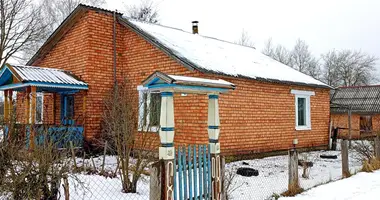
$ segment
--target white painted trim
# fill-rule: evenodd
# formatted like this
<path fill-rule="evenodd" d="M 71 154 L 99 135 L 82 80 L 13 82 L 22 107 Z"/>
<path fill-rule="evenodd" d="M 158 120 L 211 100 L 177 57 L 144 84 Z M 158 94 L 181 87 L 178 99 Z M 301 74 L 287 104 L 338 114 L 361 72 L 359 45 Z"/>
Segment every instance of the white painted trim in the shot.
<path fill-rule="evenodd" d="M 310 99 L 310 95 L 295 95 L 295 130 L 311 130 L 311 110 Z M 306 105 L 306 125 L 302 126 L 299 126 L 298 123 L 298 98 L 305 98 L 306 102 L 305 101 Z"/>
<path fill-rule="evenodd" d="M 315 94 L 315 92 L 314 91 L 310 91 L 296 90 L 292 89 L 291 92 L 291 94 L 299 95 L 310 96 L 314 96 Z"/>
<path fill-rule="evenodd" d="M 143 120 L 142 117 L 143 116 L 145 115 L 144 111 L 144 107 L 143 107 L 145 99 L 143 97 L 145 96 L 142 94 L 147 93 L 147 97 L 146 101 L 147 107 L 148 109 L 150 105 L 151 96 L 151 92 L 149 92 L 147 87 L 142 87 L 144 86 L 140 85 L 137 88 L 137 89 L 139 93 L 139 107 L 138 126 L 138 131 L 151 132 L 158 132 L 159 128 L 159 126 L 150 126 L 148 129 L 148 125 L 150 121 L 150 116 L 149 109 L 145 120 L 146 124 L 141 124 Z"/>

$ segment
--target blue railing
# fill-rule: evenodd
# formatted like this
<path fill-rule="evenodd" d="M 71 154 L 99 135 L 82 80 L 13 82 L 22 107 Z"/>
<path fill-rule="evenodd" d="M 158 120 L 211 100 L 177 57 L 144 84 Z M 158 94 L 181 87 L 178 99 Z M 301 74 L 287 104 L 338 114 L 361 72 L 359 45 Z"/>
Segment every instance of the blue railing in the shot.
<path fill-rule="evenodd" d="M 193 145 L 186 147 L 178 148 L 175 160 L 176 166 L 176 173 L 174 173 L 174 200 L 201 199 L 211 199 L 211 163 L 210 161 L 211 159 L 208 145 Z"/>
<path fill-rule="evenodd" d="M 72 142 L 74 147 L 83 147 L 84 138 L 83 136 L 83 132 L 84 130 L 83 126 L 40 126 L 36 125 L 34 129 L 35 131 L 35 136 L 34 141 L 36 145 L 41 145 L 45 143 L 43 142 L 49 142 L 53 144 L 58 148 L 66 148 L 70 147 L 70 142 Z M 27 138 L 26 143 L 26 147 L 29 148 L 30 144 L 30 125 L 26 125 L 26 136 Z"/>

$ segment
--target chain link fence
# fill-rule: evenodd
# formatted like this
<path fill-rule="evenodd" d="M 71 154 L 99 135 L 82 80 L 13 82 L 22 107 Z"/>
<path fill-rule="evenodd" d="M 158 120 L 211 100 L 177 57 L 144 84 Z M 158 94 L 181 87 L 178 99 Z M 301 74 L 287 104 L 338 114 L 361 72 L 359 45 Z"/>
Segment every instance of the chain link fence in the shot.
<path fill-rule="evenodd" d="M 289 155 L 281 155 L 279 156 L 273 156 L 259 159 L 255 159 L 231 162 L 226 164 L 226 172 L 225 179 L 226 191 L 228 199 L 244 200 L 248 199 L 257 200 L 270 200 L 279 198 L 282 194 L 288 190 L 289 176 Z M 307 190 L 317 186 L 341 179 L 342 177 L 342 154 L 340 146 L 341 141 L 339 139 L 336 151 L 329 150 L 313 151 L 298 153 L 298 175 L 299 185 L 303 190 Z M 352 141 L 351 147 L 348 151 L 348 164 L 351 176 L 355 174 L 361 170 L 363 165 L 363 159 L 368 159 L 364 156 L 369 153 L 373 154 L 373 143 L 371 139 Z M 239 171 L 248 169 L 258 170 L 248 176 L 240 175 Z M 361 153 L 359 151 L 366 151 Z"/>
<path fill-rule="evenodd" d="M 118 170 L 119 166 L 116 156 L 108 156 L 87 157 L 84 159 L 80 156 L 75 158 L 76 165 L 72 164 L 72 173 L 68 176 L 66 185 L 64 179 L 60 182 L 58 199 L 64 200 L 68 198 L 74 200 L 79 199 L 110 200 L 116 199 L 139 200 L 148 200 L 150 197 L 150 184 L 149 169 L 144 169 L 142 177 L 137 181 L 136 193 L 127 193 L 123 192 L 121 176 Z M 247 200 L 245 199 L 262 200 L 276 199 L 288 190 L 289 174 L 289 155 L 280 155 L 256 159 L 237 161 L 226 163 L 224 181 L 225 191 L 227 199 Z M 300 152 L 298 155 L 298 174 L 300 187 L 305 190 L 324 184 L 341 179 L 342 177 L 342 154 L 340 146 L 341 141 L 338 140 L 337 150 Z M 348 165 L 352 176 L 363 168 L 363 161 L 366 155 L 373 156 L 373 139 L 360 140 L 353 141 L 348 153 L 349 160 Z M 0 196 L 0 200 L 13 199 L 11 194 L 3 192 Z M 131 159 L 131 163 L 133 166 L 133 159 Z"/>

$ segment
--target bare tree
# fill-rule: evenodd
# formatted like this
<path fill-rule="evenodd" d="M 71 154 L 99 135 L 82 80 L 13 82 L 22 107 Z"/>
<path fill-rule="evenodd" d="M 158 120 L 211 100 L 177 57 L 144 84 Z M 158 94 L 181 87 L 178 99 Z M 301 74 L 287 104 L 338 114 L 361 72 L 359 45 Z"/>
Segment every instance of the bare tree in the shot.
<path fill-rule="evenodd" d="M 153 23 L 159 23 L 159 15 L 157 5 L 155 4 L 150 0 L 141 0 L 140 3 L 141 4 L 129 6 L 131 5 L 126 6 L 126 12 L 127 16 L 133 19 Z"/>
<path fill-rule="evenodd" d="M 250 35 L 249 37 L 249 33 L 245 30 L 243 29 L 241 32 L 239 40 L 238 40 L 234 43 L 241 45 L 249 47 L 251 47 L 255 48 L 254 46 L 254 42 L 252 41 Z"/>
<path fill-rule="evenodd" d="M 321 72 L 320 66 L 318 60 L 313 56 L 309 50 L 309 47 L 304 40 L 298 39 L 291 53 L 292 65 L 290 66 L 299 71 L 309 75 L 317 79 L 319 79 Z"/>
<path fill-rule="evenodd" d="M 282 45 L 278 45 L 274 46 L 270 37 L 265 43 L 265 46 L 263 50 L 262 49 L 262 53 L 286 65 L 290 66 L 292 65 L 291 52 L 283 46 Z"/>
<path fill-rule="evenodd" d="M 46 30 L 47 26 L 43 19 L 41 12 L 41 6 L 38 5 L 31 0 L 0 0 L 0 67 L 5 63 L 11 58 L 16 60 L 22 58 L 22 52 L 28 51 L 29 49 L 33 49 L 36 43 L 37 42 L 46 37 Z"/>
<path fill-rule="evenodd" d="M 153 3 L 151 0 L 140 0 L 139 4 L 131 5 L 125 5 L 125 12 L 127 16 L 133 19 L 139 20 L 141 21 L 148 22 L 156 24 L 160 22 L 159 17 L 158 9 L 158 5 Z"/>
<path fill-rule="evenodd" d="M 376 80 L 376 77 L 374 76 L 375 66 L 378 59 L 374 56 L 369 55 L 360 51 L 345 50 L 339 51 L 334 50 L 322 55 L 323 60 L 324 64 L 323 80 L 327 83 L 334 87 L 341 86 L 348 86 L 367 85 Z"/>
<path fill-rule="evenodd" d="M 42 23 L 46 25 L 46 28 L 42 31 L 44 31 L 42 37 L 39 38 L 39 40 L 36 40 L 33 46 L 23 53 L 22 58 L 23 61 L 28 61 L 34 54 L 43 44 L 46 40 L 54 31 L 75 8 L 80 4 L 85 4 L 93 6 L 100 6 L 105 4 L 105 0 L 43 0 L 39 11 L 42 18 Z"/>
<path fill-rule="evenodd" d="M 103 138 L 110 144 L 111 148 L 117 155 L 120 176 L 122 185 L 123 191 L 127 193 L 135 193 L 137 189 L 137 184 L 148 165 L 154 160 L 154 145 L 157 141 L 153 133 L 148 133 L 152 130 L 150 125 L 145 121 L 148 121 L 153 124 L 156 124 L 159 117 L 152 117 L 151 113 L 156 109 L 152 108 L 153 105 L 158 105 L 153 103 L 153 98 L 149 104 L 145 101 L 137 102 L 137 98 L 128 86 L 129 85 L 126 81 L 115 86 L 110 95 L 105 100 L 105 106 L 103 118 Z M 144 110 L 144 116 L 139 115 L 141 110 Z"/>

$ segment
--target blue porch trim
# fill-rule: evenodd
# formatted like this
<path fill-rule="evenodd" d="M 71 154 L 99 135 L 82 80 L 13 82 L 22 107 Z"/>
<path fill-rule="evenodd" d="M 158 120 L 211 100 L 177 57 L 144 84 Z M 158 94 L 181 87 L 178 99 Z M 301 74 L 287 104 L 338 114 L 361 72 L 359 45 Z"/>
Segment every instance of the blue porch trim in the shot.
<path fill-rule="evenodd" d="M 217 95 L 209 95 L 209 99 L 218 99 L 220 97 Z"/>
<path fill-rule="evenodd" d="M 208 129 L 219 129 L 219 126 L 210 126 L 212 125 L 208 126 Z"/>
<path fill-rule="evenodd" d="M 161 143 L 161 147 L 172 147 L 175 145 L 172 143 Z"/>
<path fill-rule="evenodd" d="M 184 85 L 170 84 L 158 84 L 154 85 L 148 85 L 148 88 L 151 89 L 168 88 L 183 89 L 187 89 L 203 91 L 218 92 L 227 92 L 228 90 L 229 89 L 221 88 L 212 87 L 198 86 L 188 86 Z"/>
<path fill-rule="evenodd" d="M 161 127 L 161 131 L 174 131 L 174 127 Z"/>
<path fill-rule="evenodd" d="M 78 90 L 88 90 L 88 86 L 87 85 L 83 85 L 65 84 L 51 83 L 33 82 L 27 82 L 23 83 L 17 83 L 0 86 L 0 90 L 16 89 L 21 88 L 28 86 L 33 86 L 51 88 L 67 89 Z"/>
<path fill-rule="evenodd" d="M 173 92 L 162 92 L 161 95 L 163 97 L 169 97 L 173 96 Z"/>

